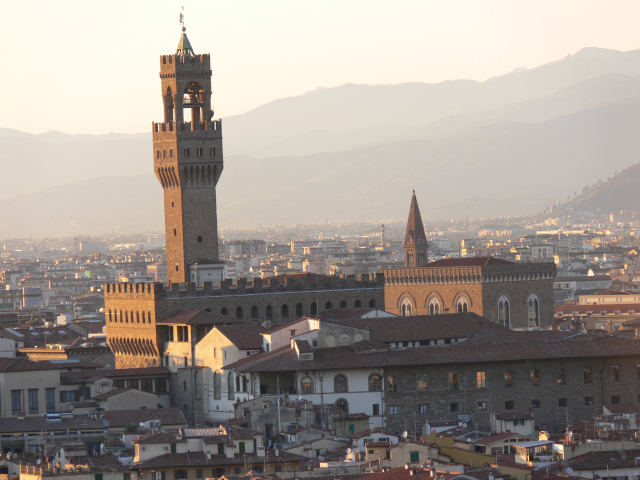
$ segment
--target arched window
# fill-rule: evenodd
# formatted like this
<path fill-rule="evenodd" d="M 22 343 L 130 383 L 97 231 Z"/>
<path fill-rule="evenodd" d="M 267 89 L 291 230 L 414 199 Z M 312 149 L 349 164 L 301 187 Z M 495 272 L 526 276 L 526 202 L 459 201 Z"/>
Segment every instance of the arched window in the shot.
<path fill-rule="evenodd" d="M 242 380 L 240 375 L 236 375 L 235 379 L 236 381 L 236 386 L 235 391 L 238 392 L 242 392 Z"/>
<path fill-rule="evenodd" d="M 258 317 L 258 308 L 257 306 L 253 306 L 251 309 L 251 319 L 257 319 Z"/>
<path fill-rule="evenodd" d="M 236 309 L 236 315 L 235 313 L 236 319 L 243 319 L 243 311 L 242 307 L 238 306 Z"/>
<path fill-rule="evenodd" d="M 458 300 L 456 309 L 457 313 L 466 313 L 468 310 L 468 305 L 467 300 L 463 297 Z"/>
<path fill-rule="evenodd" d="M 317 316 L 318 314 L 318 310 L 317 303 L 315 302 L 313 302 L 310 307 L 310 310 L 311 316 Z"/>
<path fill-rule="evenodd" d="M 234 376 L 232 371 L 228 375 L 228 398 L 230 399 L 234 399 L 234 393 L 235 395 L 234 388 Z"/>
<path fill-rule="evenodd" d="M 440 312 L 440 304 L 438 298 L 434 298 L 430 300 L 429 305 L 429 314 L 432 315 L 438 315 Z"/>
<path fill-rule="evenodd" d="M 510 303 L 507 297 L 503 295 L 500 298 L 498 304 L 498 323 L 504 326 L 509 328 L 511 327 L 510 314 Z"/>
<path fill-rule="evenodd" d="M 268 305 L 266 308 L 266 319 L 270 319 L 269 320 L 273 319 L 273 309 L 271 305 Z"/>
<path fill-rule="evenodd" d="M 404 316 L 411 316 L 412 314 L 412 304 L 410 300 L 406 298 L 402 301 L 401 308 L 401 315 Z"/>
<path fill-rule="evenodd" d="M 281 308 L 281 314 L 282 318 L 287 318 L 289 317 L 289 313 L 288 306 L 287 304 L 283 304 Z"/>
<path fill-rule="evenodd" d="M 343 374 L 337 374 L 334 378 L 334 392 L 339 393 L 343 393 L 348 392 L 348 386 L 347 377 Z"/>
<path fill-rule="evenodd" d="M 382 391 L 382 378 L 380 374 L 376 373 L 372 373 L 369 377 L 368 382 L 368 390 L 370 391 L 377 392 Z"/>
<path fill-rule="evenodd" d="M 332 308 L 332 304 L 329 300 L 328 302 L 326 302 L 325 306 L 325 310 L 333 309 Z"/>
<path fill-rule="evenodd" d="M 108 311 L 108 316 L 109 322 L 112 322 L 112 312 L 110 308 Z"/>
<path fill-rule="evenodd" d="M 129 316 L 128 311 L 125 311 L 125 323 L 128 323 L 129 321 Z"/>
<path fill-rule="evenodd" d="M 296 318 L 301 318 L 303 315 L 303 305 L 300 303 L 299 302 L 296 306 Z"/>
<path fill-rule="evenodd" d="M 136 311 L 136 323 L 140 323 L 140 315 L 138 311 Z"/>
<path fill-rule="evenodd" d="M 148 323 L 151 324 L 152 322 L 151 311 L 149 311 L 148 314 Z"/>
<path fill-rule="evenodd" d="M 313 381 L 310 377 L 306 377 L 302 379 L 301 384 L 301 393 L 304 394 L 312 394 L 313 392 Z"/>
<path fill-rule="evenodd" d="M 528 328 L 539 328 L 539 302 L 538 297 L 534 294 L 529 296 L 527 304 L 528 308 Z"/>
<path fill-rule="evenodd" d="M 347 308 L 347 302 L 343 300 L 343 301 L 340 302 L 340 308 Z"/>
<path fill-rule="evenodd" d="M 145 324 L 146 322 L 146 312 L 143 311 L 142 314 L 142 323 Z"/>
<path fill-rule="evenodd" d="M 375 299 L 370 299 L 368 303 L 369 308 L 374 308 L 376 307 L 376 303 Z"/>
<path fill-rule="evenodd" d="M 362 304 L 363 303 L 359 300 L 356 300 L 354 304 L 354 307 L 357 308 L 361 308 Z"/>
<path fill-rule="evenodd" d="M 348 402 L 346 399 L 342 399 L 342 398 L 336 401 L 335 405 L 343 411 L 348 414 L 349 408 Z"/>
<path fill-rule="evenodd" d="M 226 316 L 228 316 L 228 309 L 225 307 L 224 306 L 221 310 L 221 315 Z"/>

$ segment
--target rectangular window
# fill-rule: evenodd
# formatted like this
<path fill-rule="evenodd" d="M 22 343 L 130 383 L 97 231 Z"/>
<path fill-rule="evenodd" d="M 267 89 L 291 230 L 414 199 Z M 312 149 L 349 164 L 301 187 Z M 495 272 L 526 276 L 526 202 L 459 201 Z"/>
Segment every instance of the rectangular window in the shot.
<path fill-rule="evenodd" d="M 372 407 L 372 413 L 375 417 L 376 416 L 380 415 L 379 410 L 379 404 L 373 404 Z"/>
<path fill-rule="evenodd" d="M 410 463 L 419 463 L 419 452 L 417 451 L 411 451 L 410 454 Z"/>
<path fill-rule="evenodd" d="M 11 393 L 12 411 L 12 415 L 15 415 L 19 413 L 22 413 L 22 391 L 20 390 L 12 390 Z"/>
<path fill-rule="evenodd" d="M 567 407 L 567 398 L 559 398 L 558 401 L 558 407 Z"/>
<path fill-rule="evenodd" d="M 239 452 L 240 454 L 244 454 L 245 452 L 245 442 L 239 442 Z"/>
<path fill-rule="evenodd" d="M 427 375 L 425 374 L 418 374 L 417 377 L 417 384 L 416 386 L 418 391 L 427 391 Z"/>
<path fill-rule="evenodd" d="M 202 147 L 198 147 L 197 150 L 197 155 L 198 157 L 202 157 L 203 155 L 203 149 Z"/>
<path fill-rule="evenodd" d="M 114 389 L 123 388 L 125 387 L 125 381 L 123 380 L 114 380 L 113 383 L 113 387 Z"/>
<path fill-rule="evenodd" d="M 426 404 L 421 404 L 418 406 L 418 410 L 420 414 L 427 414 L 428 412 L 428 405 Z"/>
<path fill-rule="evenodd" d="M 558 368 L 557 371 L 557 385 L 566 385 L 566 368 Z"/>
<path fill-rule="evenodd" d="M 486 387 L 486 372 L 482 371 L 478 371 L 477 374 L 476 385 L 477 389 L 485 389 Z"/>
<path fill-rule="evenodd" d="M 454 413 L 459 411 L 459 407 L 457 402 L 453 402 L 455 403 L 450 403 L 450 412 L 452 412 Z"/>
<path fill-rule="evenodd" d="M 196 469 L 196 479 L 202 479 L 204 478 L 204 474 L 203 469 Z"/>
<path fill-rule="evenodd" d="M 28 391 L 29 413 L 30 414 L 38 414 L 38 389 L 29 389 Z"/>
<path fill-rule="evenodd" d="M 477 404 L 477 409 L 480 411 L 486 411 L 487 409 L 487 402 L 481 401 L 480 400 Z"/>
<path fill-rule="evenodd" d="M 530 369 L 530 385 L 533 386 L 538 386 L 540 385 L 539 374 L 539 370 L 537 369 Z"/>
<path fill-rule="evenodd" d="M 170 154 L 170 158 L 173 158 L 173 149 L 171 149 L 169 150 Z"/>
<path fill-rule="evenodd" d="M 610 366 L 609 371 L 610 369 L 610 381 L 613 382 L 619 382 L 619 366 Z"/>
<path fill-rule="evenodd" d="M 514 422 L 514 426 L 524 426 L 525 422 L 524 423 L 524 419 L 515 419 Z"/>
<path fill-rule="evenodd" d="M 46 409 L 47 413 L 52 413 L 56 411 L 55 398 L 55 388 L 46 388 L 45 391 Z"/>
<path fill-rule="evenodd" d="M 156 378 L 155 381 L 155 393 L 163 393 L 167 392 L 167 383 L 165 378 Z"/>
<path fill-rule="evenodd" d="M 174 470 L 174 480 L 184 480 L 188 479 L 188 474 L 186 469 L 180 469 L 178 470 Z"/>
<path fill-rule="evenodd" d="M 511 370 L 505 370 L 503 373 L 503 377 L 504 381 L 503 383 L 505 388 L 512 388 L 513 386 L 513 371 Z"/>
<path fill-rule="evenodd" d="M 160 150 L 157 150 L 156 154 L 157 152 L 157 159 L 161 158 L 160 157 Z"/>
<path fill-rule="evenodd" d="M 538 399 L 532 399 L 531 402 L 531 408 L 540 408 L 540 400 Z"/>
<path fill-rule="evenodd" d="M 215 156 L 215 149 L 214 147 L 210 147 L 210 156 L 213 157 Z"/>
<path fill-rule="evenodd" d="M 153 379 L 149 378 L 142 378 L 140 382 L 140 390 L 146 392 L 152 393 L 153 391 Z"/>
<path fill-rule="evenodd" d="M 163 158 L 166 158 L 167 156 L 167 151 L 165 150 L 163 150 Z"/>
<path fill-rule="evenodd" d="M 448 375 L 448 389 L 451 390 L 458 390 L 459 385 L 458 382 L 458 373 L 456 372 L 450 372 Z"/>
<path fill-rule="evenodd" d="M 587 384 L 592 384 L 593 382 L 593 371 L 592 367 L 584 367 L 583 372 L 584 383 Z"/>
<path fill-rule="evenodd" d="M 585 397 L 584 402 L 585 400 L 585 406 L 590 406 L 594 404 L 594 399 L 591 395 L 590 397 Z"/>
<path fill-rule="evenodd" d="M 389 415 L 397 415 L 399 411 L 399 406 L 397 405 L 390 405 L 389 408 Z"/>
<path fill-rule="evenodd" d="M 223 455 L 225 454 L 224 449 L 224 445 L 225 444 L 222 443 L 218 444 L 218 455 Z"/>
<path fill-rule="evenodd" d="M 394 393 L 398 391 L 397 375 L 388 375 L 388 392 L 390 393 Z"/>
<path fill-rule="evenodd" d="M 611 396 L 611 403 L 614 404 L 619 404 L 621 402 L 621 398 L 620 395 L 615 395 Z"/>
<path fill-rule="evenodd" d="M 190 157 L 190 150 L 189 148 L 185 148 L 184 151 L 184 156 L 186 157 Z"/>
<path fill-rule="evenodd" d="M 514 408 L 514 401 L 512 400 L 508 400 L 510 401 L 505 401 L 505 409 L 508 410 L 513 410 Z"/>

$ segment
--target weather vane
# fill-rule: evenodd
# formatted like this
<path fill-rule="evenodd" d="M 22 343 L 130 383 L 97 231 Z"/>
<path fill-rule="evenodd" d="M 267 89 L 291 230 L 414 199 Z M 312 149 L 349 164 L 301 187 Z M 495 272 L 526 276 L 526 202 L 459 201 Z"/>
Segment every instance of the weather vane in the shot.
<path fill-rule="evenodd" d="M 180 14 L 180 23 L 182 26 L 182 30 L 183 32 L 186 31 L 186 27 L 184 25 L 184 6 L 181 7 L 182 12 Z"/>

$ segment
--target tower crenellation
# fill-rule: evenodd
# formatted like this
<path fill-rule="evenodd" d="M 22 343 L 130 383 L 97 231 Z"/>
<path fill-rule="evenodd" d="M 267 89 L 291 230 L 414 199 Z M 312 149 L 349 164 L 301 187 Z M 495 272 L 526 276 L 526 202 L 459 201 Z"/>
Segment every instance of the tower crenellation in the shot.
<path fill-rule="evenodd" d="M 222 130 L 220 120 L 213 120 L 213 110 L 211 106 L 211 62 L 209 54 L 196 54 L 183 30 L 176 54 L 160 56 L 160 76 L 164 115 L 164 121 L 152 124 L 153 141 L 154 171 L 164 191 L 165 228 L 168 281 L 176 284 L 194 281 L 201 285 L 204 280 L 217 284 L 222 278 L 223 265 L 219 262 L 218 247 L 216 187 L 223 169 Z"/>

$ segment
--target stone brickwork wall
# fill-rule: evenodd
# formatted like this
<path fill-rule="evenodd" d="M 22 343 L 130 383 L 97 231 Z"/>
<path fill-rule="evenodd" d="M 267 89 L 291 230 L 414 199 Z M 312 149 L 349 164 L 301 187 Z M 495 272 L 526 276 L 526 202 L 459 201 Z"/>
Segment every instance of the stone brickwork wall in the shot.
<path fill-rule="evenodd" d="M 177 373 L 170 375 L 171 402 L 171 406 L 182 410 L 189 425 L 193 427 L 197 426 L 204 427 L 204 418 L 205 406 L 209 399 L 204 377 L 206 369 L 195 367 L 177 369 Z"/>
<path fill-rule="evenodd" d="M 385 270 L 385 305 L 387 311 L 400 315 L 403 303 L 411 302 L 411 315 L 426 315 L 430 313 L 429 306 L 433 299 L 440 305 L 440 313 L 455 313 L 460 299 L 466 300 L 468 312 L 476 313 L 494 321 L 498 321 L 498 303 L 503 296 L 508 299 L 512 328 L 529 328 L 528 313 L 528 301 L 531 295 L 535 295 L 539 302 L 539 322 L 537 327 L 544 328 L 553 323 L 553 279 L 556 273 L 555 264 L 514 264 L 513 266 L 469 267 L 432 267 L 391 269 Z"/>
<path fill-rule="evenodd" d="M 347 308 L 362 307 L 376 307 L 384 310 L 384 289 L 382 276 L 361 275 L 357 281 L 353 276 L 342 277 L 328 277 L 328 283 L 311 284 L 303 282 L 280 285 L 276 281 L 266 284 L 257 278 L 250 287 L 244 280 L 239 280 L 235 288 L 231 287 L 230 281 L 223 281 L 219 288 L 213 288 L 210 282 L 205 282 L 204 288 L 196 288 L 195 284 L 172 284 L 167 288 L 160 284 L 118 284 L 105 286 L 105 306 L 108 343 L 116 358 L 116 368 L 124 368 L 160 365 L 163 351 L 160 334 L 155 322 L 177 312 L 188 310 L 206 310 L 249 322 L 271 320 L 274 324 L 287 322 L 303 316 L 313 316 L 330 308 L 340 308 L 341 304 Z"/>
<path fill-rule="evenodd" d="M 470 415 L 478 426 L 489 426 L 490 412 L 532 412 L 535 416 L 536 426 L 555 426 L 591 418 L 602 414 L 602 405 L 614 402 L 637 402 L 640 385 L 637 373 L 640 357 L 621 357 L 550 360 L 530 362 L 505 362 L 481 364 L 439 365 L 429 365 L 418 367 L 397 367 L 385 369 L 385 400 L 384 411 L 387 416 L 387 425 L 394 431 L 405 430 L 405 420 L 412 429 L 415 421 L 422 426 L 426 420 L 456 420 L 459 414 Z M 398 392 L 388 392 L 388 375 L 398 376 Z M 417 375 L 427 375 L 427 391 L 417 391 Z M 559 369 L 566 369 L 566 385 L 559 384 Z M 484 387 L 478 388 L 478 372 L 485 372 Z M 458 389 L 450 385 L 450 374 L 457 374 Z M 591 368 L 591 383 L 585 383 L 585 368 Z M 513 379 L 511 388 L 505 381 L 505 371 Z M 611 367 L 618 367 L 618 381 L 612 373 Z M 390 414 L 390 407 L 397 407 L 397 414 Z M 531 373 L 532 369 L 537 371 L 537 382 Z"/>

